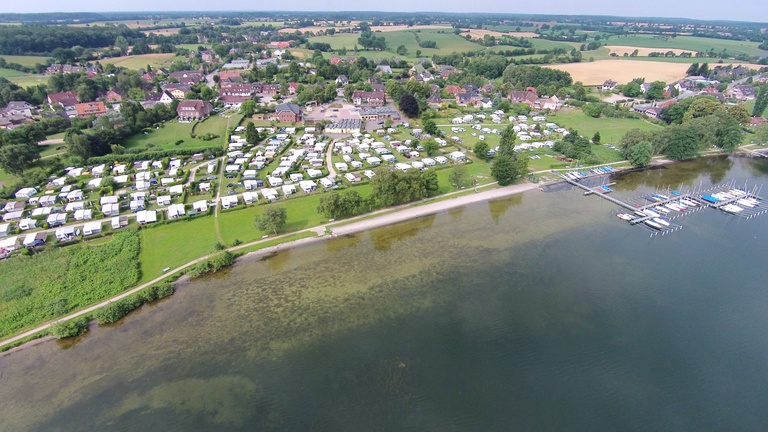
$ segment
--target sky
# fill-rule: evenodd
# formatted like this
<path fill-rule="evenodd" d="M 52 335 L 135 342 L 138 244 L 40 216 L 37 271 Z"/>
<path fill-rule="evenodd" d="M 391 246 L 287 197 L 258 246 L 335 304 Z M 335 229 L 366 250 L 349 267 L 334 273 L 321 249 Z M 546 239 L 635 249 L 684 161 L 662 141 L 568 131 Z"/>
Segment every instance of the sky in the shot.
<path fill-rule="evenodd" d="M 717 19 L 768 22 L 768 1 L 762 0 L 671 0 L 589 0 L 585 1 L 563 0 L 492 0 L 488 1 L 448 0 L 391 0 L 381 1 L 339 0 L 287 0 L 266 2 L 257 0 L 115 0 L 109 1 L 79 0 L 29 0 L 23 1 L 3 0 L 2 12 L 32 13 L 37 12 L 89 12 L 122 11 L 182 11 L 233 10 L 333 11 L 364 10 L 412 12 L 416 11 L 465 12 L 498 12 L 502 13 L 584 15 L 607 15 L 637 17 L 675 17 L 699 19 Z"/>

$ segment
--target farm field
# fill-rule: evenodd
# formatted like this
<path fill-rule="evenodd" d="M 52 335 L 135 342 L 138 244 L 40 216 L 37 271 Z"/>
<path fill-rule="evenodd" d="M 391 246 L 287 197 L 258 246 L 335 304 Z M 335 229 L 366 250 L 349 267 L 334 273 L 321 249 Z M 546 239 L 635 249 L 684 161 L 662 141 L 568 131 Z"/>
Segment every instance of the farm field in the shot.
<path fill-rule="evenodd" d="M 169 267 L 173 268 L 215 251 L 215 239 L 214 218 L 210 216 L 206 217 L 199 217 L 189 221 L 176 222 L 149 228 L 142 229 L 139 233 L 141 240 L 141 251 L 139 255 L 141 270 L 141 282 L 146 282 L 163 274 L 162 269 Z"/>
<path fill-rule="evenodd" d="M 444 55 L 455 52 L 478 51 L 485 48 L 467 40 L 446 30 L 423 30 L 419 32 L 408 30 L 376 33 L 376 35 L 385 37 L 388 47 L 385 57 L 391 57 L 398 46 L 403 45 L 408 49 L 408 56 L 414 56 L 417 50 L 422 51 L 422 57 L 430 57 L 435 54 Z M 351 51 L 355 45 L 359 46 L 357 42 L 360 34 L 337 34 L 332 36 L 322 36 L 309 38 L 309 42 L 329 43 L 333 49 L 345 48 Z M 423 48 L 418 46 L 417 35 L 422 41 L 431 40 L 437 42 L 437 49 Z"/>
<path fill-rule="evenodd" d="M 619 45 L 608 45 L 604 47 L 608 49 L 610 53 L 615 53 L 619 56 L 622 56 L 626 53 L 628 56 L 636 50 L 638 51 L 638 56 L 647 57 L 650 53 L 655 52 L 661 52 L 665 53 L 671 51 L 677 55 L 679 55 L 684 52 L 689 52 L 694 56 L 696 52 L 687 50 L 671 48 L 666 49 L 654 48 L 648 48 L 631 46 Z"/>
<path fill-rule="evenodd" d="M 646 131 L 658 131 L 662 127 L 639 119 L 607 118 L 596 118 L 590 117 L 585 114 L 579 109 L 572 109 L 570 110 L 563 110 L 548 116 L 547 120 L 558 124 L 563 127 L 577 130 L 579 134 L 589 139 L 597 132 L 600 132 L 602 143 L 617 143 L 624 135 L 629 130 L 637 128 Z"/>
<path fill-rule="evenodd" d="M 656 62 L 633 60 L 601 60 L 590 62 L 550 65 L 544 66 L 569 72 L 575 82 L 580 81 L 586 85 L 601 85 L 605 80 L 610 79 L 620 83 L 626 83 L 637 77 L 644 77 L 646 81 L 657 81 L 671 82 L 683 78 L 688 67 L 688 63 L 678 63 Z"/>
<path fill-rule="evenodd" d="M 180 27 L 173 27 L 171 28 L 158 29 L 142 31 L 146 35 L 153 33 L 157 35 L 161 35 L 165 36 L 174 35 L 178 34 L 181 29 Z"/>
<path fill-rule="evenodd" d="M 124 67 L 128 69 L 137 70 L 144 68 L 149 65 L 153 68 L 157 68 L 167 66 L 173 61 L 170 60 L 176 56 L 172 53 L 154 53 L 152 54 L 147 54 L 131 56 L 127 56 L 104 59 L 98 60 L 102 64 L 112 64 L 118 67 Z"/>
<path fill-rule="evenodd" d="M 26 67 L 33 67 L 37 64 L 45 64 L 46 60 L 48 60 L 48 57 L 38 56 L 22 56 L 6 55 L 2 55 L 1 57 L 5 59 L 7 63 L 14 63 L 19 64 Z"/>
<path fill-rule="evenodd" d="M 707 38 L 688 36 L 679 36 L 672 38 L 662 39 L 649 35 L 632 35 L 630 36 L 623 36 L 613 37 L 608 40 L 611 45 L 615 45 L 663 49 L 680 49 L 695 52 L 707 52 L 711 50 L 715 52 L 725 52 L 732 55 L 744 54 L 752 56 L 768 54 L 768 51 L 764 51 L 758 48 L 759 43 L 755 42 L 741 41 Z"/>

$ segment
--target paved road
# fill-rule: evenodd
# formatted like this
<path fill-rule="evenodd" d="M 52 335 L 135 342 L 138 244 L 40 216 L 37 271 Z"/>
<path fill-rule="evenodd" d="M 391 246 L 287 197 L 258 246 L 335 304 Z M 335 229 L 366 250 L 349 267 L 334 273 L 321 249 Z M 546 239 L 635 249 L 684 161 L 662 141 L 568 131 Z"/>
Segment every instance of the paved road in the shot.
<path fill-rule="evenodd" d="M 328 177 L 334 180 L 337 174 L 335 170 L 335 168 L 332 162 L 332 157 L 334 146 L 334 142 L 330 142 L 328 148 L 326 151 L 326 166 L 328 167 L 329 175 Z"/>

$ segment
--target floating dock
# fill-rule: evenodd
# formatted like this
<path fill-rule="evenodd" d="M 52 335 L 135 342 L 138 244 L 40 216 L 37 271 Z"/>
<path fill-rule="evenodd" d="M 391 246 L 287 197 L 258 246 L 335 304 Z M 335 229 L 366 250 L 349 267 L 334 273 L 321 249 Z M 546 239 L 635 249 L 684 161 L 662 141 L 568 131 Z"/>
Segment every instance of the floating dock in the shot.
<path fill-rule="evenodd" d="M 683 227 L 671 221 L 706 208 L 718 209 L 728 214 L 748 218 L 764 214 L 768 211 L 763 204 L 763 199 L 758 194 L 760 189 L 756 186 L 749 190 L 745 184 L 743 188 L 737 187 L 733 181 L 704 190 L 683 192 L 669 189 L 625 201 L 606 195 L 614 190 L 609 187 L 617 183 L 610 183 L 591 187 L 581 183 L 581 180 L 606 174 L 589 175 L 582 171 L 559 174 L 564 181 L 585 191 L 583 195 L 595 195 L 621 207 L 629 212 L 616 215 L 634 226 L 640 225 L 652 232 L 651 236 L 662 235 L 679 230 Z"/>

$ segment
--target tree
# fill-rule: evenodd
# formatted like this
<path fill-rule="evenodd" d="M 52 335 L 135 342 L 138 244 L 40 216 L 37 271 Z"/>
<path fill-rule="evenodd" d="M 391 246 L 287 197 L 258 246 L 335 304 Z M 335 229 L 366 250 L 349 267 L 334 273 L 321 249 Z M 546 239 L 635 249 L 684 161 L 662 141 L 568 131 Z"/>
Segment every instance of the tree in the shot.
<path fill-rule="evenodd" d="M 397 46 L 396 53 L 401 56 L 406 56 L 407 54 L 407 48 L 403 45 Z"/>
<path fill-rule="evenodd" d="M 425 133 L 432 135 L 437 135 L 438 131 L 438 129 L 434 120 L 430 119 L 424 121 L 423 125 L 423 129 Z"/>
<path fill-rule="evenodd" d="M 514 143 L 516 139 L 516 133 L 514 130 L 512 125 L 508 125 L 502 133 L 500 139 L 500 144 L 499 148 L 498 155 L 506 155 L 513 156 L 515 155 L 514 148 Z"/>
<path fill-rule="evenodd" d="M 746 106 L 742 104 L 732 105 L 727 108 L 727 112 L 728 116 L 733 118 L 740 124 L 746 124 L 750 123 L 751 117 Z"/>
<path fill-rule="evenodd" d="M 425 192 L 425 196 L 430 196 L 436 194 L 439 190 L 439 183 L 437 174 L 436 170 L 427 170 L 420 173 L 420 179 L 421 185 Z"/>
<path fill-rule="evenodd" d="M 495 158 L 491 170 L 491 175 L 498 181 L 499 185 L 504 186 L 511 184 L 518 178 L 527 174 L 527 158 L 516 158 L 513 156 L 504 154 L 506 155 L 500 155 Z"/>
<path fill-rule="evenodd" d="M 631 81 L 622 87 L 622 94 L 627 97 L 635 97 L 642 96 L 643 92 L 640 84 L 635 81 Z"/>
<path fill-rule="evenodd" d="M 716 99 L 708 97 L 699 97 L 694 100 L 687 109 L 683 118 L 684 122 L 694 118 L 705 117 L 716 113 L 717 112 L 724 113 L 725 109 L 724 105 Z"/>
<path fill-rule="evenodd" d="M 768 87 L 763 87 L 759 93 L 756 99 L 753 109 L 752 115 L 756 117 L 760 117 L 768 106 Z"/>
<path fill-rule="evenodd" d="M 489 148 L 488 144 L 483 141 L 478 141 L 473 148 L 473 152 L 474 152 L 476 156 L 485 161 L 488 157 L 488 152 Z"/>
<path fill-rule="evenodd" d="M 663 133 L 666 143 L 665 153 L 670 159 L 677 160 L 682 160 L 694 157 L 698 154 L 698 135 L 696 129 L 690 126 L 680 125 L 682 126 L 669 126 Z"/>
<path fill-rule="evenodd" d="M 245 137 L 248 144 L 255 145 L 260 141 L 260 135 L 253 122 L 249 121 L 246 125 Z"/>
<path fill-rule="evenodd" d="M 768 123 L 764 123 L 754 128 L 755 136 L 754 140 L 759 143 L 764 144 L 768 143 Z"/>
<path fill-rule="evenodd" d="M 465 186 L 469 177 L 465 164 L 457 165 L 451 170 L 448 179 L 449 183 L 458 189 Z"/>
<path fill-rule="evenodd" d="M 592 143 L 596 145 L 600 144 L 601 140 L 601 137 L 599 131 L 598 131 L 593 135 L 592 142 Z"/>
<path fill-rule="evenodd" d="M 255 101 L 251 99 L 245 101 L 241 104 L 241 108 L 240 112 L 246 117 L 252 117 L 255 111 L 256 105 Z"/>
<path fill-rule="evenodd" d="M 411 94 L 407 93 L 403 93 L 399 101 L 399 107 L 403 114 L 410 118 L 417 117 L 419 113 L 419 105 L 417 99 Z"/>
<path fill-rule="evenodd" d="M 652 158 L 652 144 L 647 141 L 643 141 L 635 145 L 634 145 L 628 149 L 625 155 L 626 159 L 635 167 L 643 167 L 649 164 Z"/>
<path fill-rule="evenodd" d="M 0 147 L 0 167 L 9 174 L 20 175 L 27 169 L 31 167 L 33 163 L 40 159 L 39 151 L 36 145 L 26 144 L 10 144 Z"/>
<path fill-rule="evenodd" d="M 648 99 L 655 100 L 662 99 L 667 86 L 666 82 L 660 81 L 653 81 L 649 87 L 646 93 L 646 98 Z"/>
<path fill-rule="evenodd" d="M 268 232 L 272 231 L 275 235 L 284 228 L 287 218 L 287 210 L 283 207 L 267 207 L 263 212 L 255 216 L 254 221 L 257 228 L 262 231 Z"/>
<path fill-rule="evenodd" d="M 433 139 L 429 139 L 427 140 L 426 140 L 421 144 L 424 149 L 427 153 L 427 155 L 431 157 L 437 155 L 439 152 L 439 144 Z"/>
<path fill-rule="evenodd" d="M 714 116 L 713 121 L 706 123 L 709 125 L 716 125 L 715 134 L 715 145 L 730 153 L 740 146 L 743 138 L 742 129 L 737 119 L 731 116 L 727 115 L 725 116 Z"/>
<path fill-rule="evenodd" d="M 412 169 L 405 172 L 398 170 L 392 170 L 385 168 L 379 168 L 376 172 L 376 174 L 371 180 L 373 195 L 378 202 L 385 206 L 399 205 L 400 204 L 417 200 L 426 196 L 428 192 L 427 187 L 432 187 L 431 179 L 426 176 L 423 180 L 418 170 Z"/>

